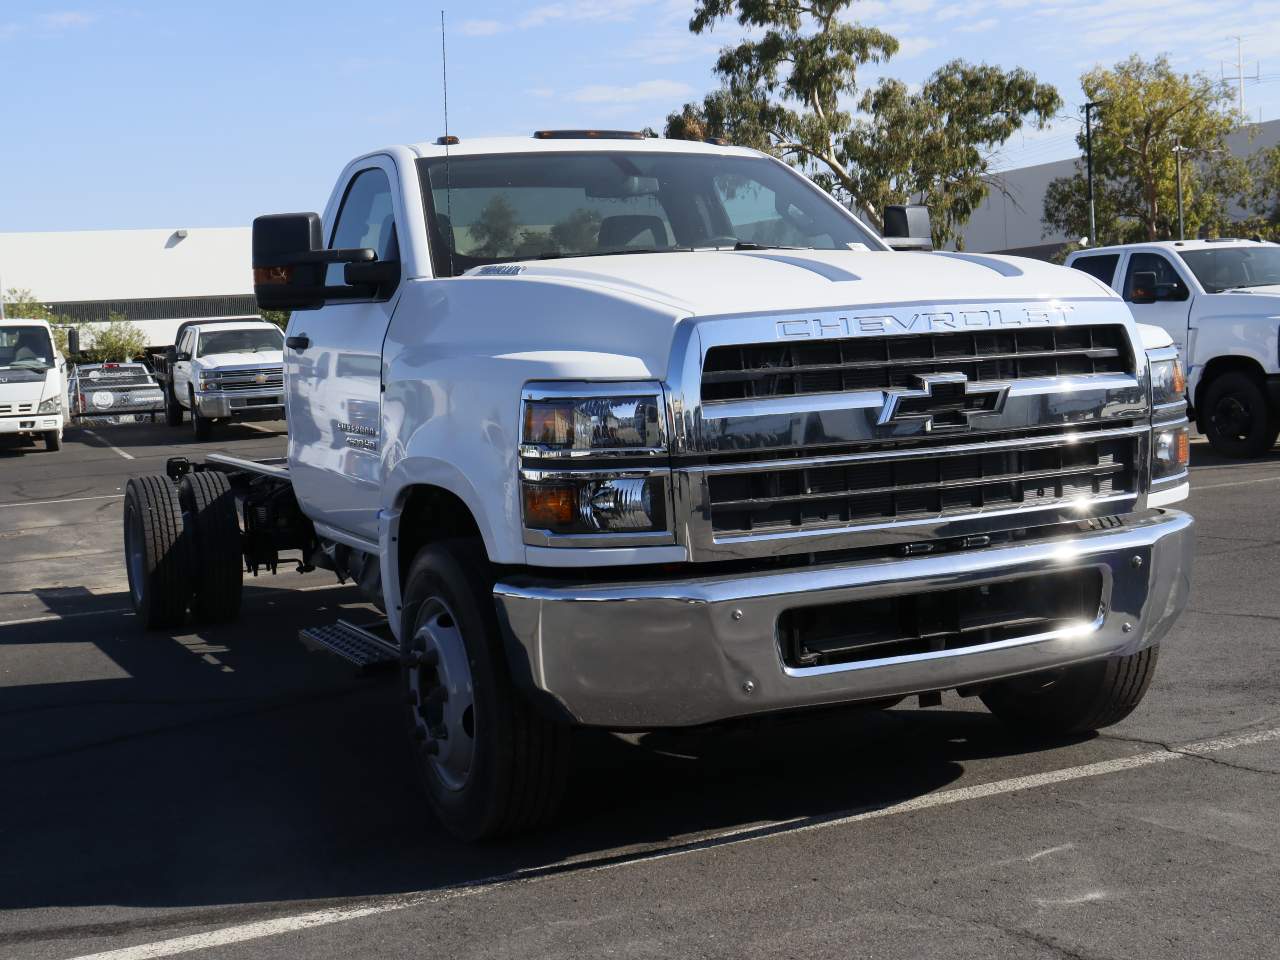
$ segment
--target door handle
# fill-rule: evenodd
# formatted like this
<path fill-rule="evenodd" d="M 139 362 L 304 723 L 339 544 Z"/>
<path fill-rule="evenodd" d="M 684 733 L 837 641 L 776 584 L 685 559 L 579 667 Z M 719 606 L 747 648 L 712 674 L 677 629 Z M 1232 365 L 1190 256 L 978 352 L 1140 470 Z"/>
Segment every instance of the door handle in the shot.
<path fill-rule="evenodd" d="M 286 340 L 286 346 L 291 349 L 300 350 L 306 350 L 310 345 L 310 339 L 305 333 L 297 335 L 289 336 Z"/>

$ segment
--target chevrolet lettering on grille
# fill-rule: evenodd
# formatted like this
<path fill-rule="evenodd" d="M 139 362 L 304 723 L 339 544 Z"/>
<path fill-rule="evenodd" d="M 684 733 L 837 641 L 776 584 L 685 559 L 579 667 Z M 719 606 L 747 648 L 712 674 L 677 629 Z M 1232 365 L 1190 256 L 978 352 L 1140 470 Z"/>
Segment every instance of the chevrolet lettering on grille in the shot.
<path fill-rule="evenodd" d="M 880 427 L 918 422 L 924 432 L 931 432 L 973 429 L 972 418 L 1001 413 L 1009 388 L 1008 384 L 973 383 L 962 373 L 916 375 L 918 389 L 894 388 L 885 391 L 885 400 L 876 424 Z"/>

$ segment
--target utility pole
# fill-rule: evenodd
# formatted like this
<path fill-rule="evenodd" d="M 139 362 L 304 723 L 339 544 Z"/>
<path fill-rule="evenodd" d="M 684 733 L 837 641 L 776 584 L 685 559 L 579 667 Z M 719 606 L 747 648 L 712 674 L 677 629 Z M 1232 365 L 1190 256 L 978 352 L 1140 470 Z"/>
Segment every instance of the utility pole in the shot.
<path fill-rule="evenodd" d="M 1087 194 L 1089 225 L 1089 242 L 1091 246 L 1097 246 L 1093 167 L 1092 156 L 1092 110 L 1101 105 L 1097 102 L 1087 102 L 1084 106 L 1085 112 L 1086 138 Z"/>
<path fill-rule="evenodd" d="M 1182 171 L 1181 155 L 1189 149 L 1176 142 L 1173 148 L 1176 164 L 1178 236 L 1179 240 L 1185 240 Z"/>

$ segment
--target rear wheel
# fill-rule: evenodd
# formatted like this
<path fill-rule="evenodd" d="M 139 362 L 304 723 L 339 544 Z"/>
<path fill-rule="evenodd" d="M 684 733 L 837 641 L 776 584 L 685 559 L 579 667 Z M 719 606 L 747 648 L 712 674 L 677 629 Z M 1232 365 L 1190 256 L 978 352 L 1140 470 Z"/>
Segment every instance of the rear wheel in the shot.
<path fill-rule="evenodd" d="M 243 579 L 242 548 L 238 514 L 234 494 L 225 475 L 214 471 L 202 471 L 184 475 L 179 486 L 179 499 L 191 537 L 194 556 L 192 614 L 205 622 L 230 622 L 237 618 L 240 610 Z"/>
<path fill-rule="evenodd" d="M 568 776 L 570 729 L 533 710 L 509 678 L 491 592 L 493 582 L 482 549 L 468 541 L 450 541 L 427 546 L 418 554 L 406 578 L 401 640 L 403 689 L 416 769 L 431 806 L 445 827 L 459 837 L 472 840 L 520 832 L 548 821 L 557 810 Z"/>
<path fill-rule="evenodd" d="M 172 383 L 167 383 L 164 392 L 164 408 L 166 424 L 171 427 L 179 427 L 183 421 L 183 411 L 173 391 Z"/>
<path fill-rule="evenodd" d="M 46 431 L 42 434 L 45 446 L 48 451 L 59 451 L 62 447 L 62 431 L 60 430 Z"/>
<path fill-rule="evenodd" d="M 1280 432 L 1280 422 L 1271 409 L 1266 392 L 1259 378 L 1242 371 L 1230 371 L 1212 380 L 1204 391 L 1204 419 L 1207 437 L 1216 453 L 1229 458 L 1248 458 L 1260 456 L 1273 447 Z"/>
<path fill-rule="evenodd" d="M 1058 736 L 1090 732 L 1116 723 L 1128 716 L 1141 702 L 1153 677 L 1158 657 L 1158 646 L 1153 645 L 1133 655 L 1110 658 L 1000 682 L 982 694 L 982 700 L 995 716 L 1018 732 L 1033 736 Z"/>
<path fill-rule="evenodd" d="M 184 620 L 190 588 L 191 562 L 190 545 L 184 531 L 183 516 L 176 487 L 166 476 L 149 476 L 128 480 L 124 505 L 124 539 L 127 571 L 132 607 L 146 629 L 180 626 Z"/>
<path fill-rule="evenodd" d="M 211 438 L 213 421 L 203 416 L 200 412 L 193 391 L 190 395 L 190 412 L 195 440 L 199 442 L 206 442 Z"/>

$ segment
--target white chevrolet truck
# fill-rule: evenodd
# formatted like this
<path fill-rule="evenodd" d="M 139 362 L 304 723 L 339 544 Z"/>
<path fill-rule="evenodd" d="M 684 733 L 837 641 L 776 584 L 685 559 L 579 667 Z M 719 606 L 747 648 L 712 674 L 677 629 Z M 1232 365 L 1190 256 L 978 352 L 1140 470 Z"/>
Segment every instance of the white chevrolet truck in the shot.
<path fill-rule="evenodd" d="M 162 386 L 167 425 L 179 426 L 189 413 L 196 441 L 210 440 L 214 424 L 233 420 L 276 419 L 284 413 L 283 336 L 278 327 L 262 319 L 187 321 L 178 327 L 175 344 L 153 358 L 152 366 Z"/>
<path fill-rule="evenodd" d="M 263 216 L 254 223 L 254 274 L 261 308 L 291 310 L 284 363 L 289 425 L 287 458 L 260 463 L 219 454 L 129 482 L 125 504 L 126 553 L 133 604 L 147 626 L 236 617 L 243 573 L 289 561 L 355 580 L 386 618 L 304 631 L 304 639 L 359 664 L 398 663 L 412 761 L 436 815 L 453 832 L 472 839 L 530 827 L 550 817 L 564 788 L 573 726 L 626 730 L 683 727 L 812 708 L 886 707 L 912 694 L 933 704 L 944 690 L 981 698 L 996 716 L 1031 737 L 1086 731 L 1118 721 L 1139 703 L 1152 677 L 1159 643 L 1186 603 L 1191 570 L 1192 518 L 1169 507 L 1188 495 L 1186 416 L 1176 353 L 1159 331 L 1140 331 L 1119 296 L 1080 272 L 1022 259 L 892 250 L 921 246 L 918 235 L 881 239 L 792 168 L 751 150 L 606 132 L 543 132 L 531 137 L 397 146 L 358 157 L 342 172 L 325 213 Z M 887 219 L 914 223 L 918 211 L 897 209 Z"/>
<path fill-rule="evenodd" d="M 1065 264 L 1096 277 L 1123 296 L 1137 322 L 1160 327 L 1170 335 L 1187 368 L 1187 394 L 1197 424 L 1217 453 L 1229 457 L 1256 457 L 1272 449 L 1280 432 L 1280 245 L 1249 240 L 1221 239 L 1156 242 L 1090 249 L 1071 253 Z"/>
<path fill-rule="evenodd" d="M 47 450 L 54 451 L 61 449 L 66 410 L 65 405 L 67 379 L 65 359 L 58 350 L 49 325 L 44 319 L 0 319 L 0 436 L 32 436 L 41 438 Z"/>

